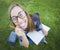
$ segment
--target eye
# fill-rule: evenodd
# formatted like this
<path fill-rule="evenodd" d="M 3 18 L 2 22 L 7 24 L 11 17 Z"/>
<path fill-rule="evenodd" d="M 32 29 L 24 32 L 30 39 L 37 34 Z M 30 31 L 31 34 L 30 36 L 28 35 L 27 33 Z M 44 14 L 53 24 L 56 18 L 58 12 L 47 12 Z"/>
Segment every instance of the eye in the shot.
<path fill-rule="evenodd" d="M 17 20 L 17 16 L 13 16 L 12 19 L 13 22 L 16 22 Z"/>
<path fill-rule="evenodd" d="M 20 11 L 18 14 L 19 17 L 21 18 L 25 18 L 26 15 L 24 11 Z"/>

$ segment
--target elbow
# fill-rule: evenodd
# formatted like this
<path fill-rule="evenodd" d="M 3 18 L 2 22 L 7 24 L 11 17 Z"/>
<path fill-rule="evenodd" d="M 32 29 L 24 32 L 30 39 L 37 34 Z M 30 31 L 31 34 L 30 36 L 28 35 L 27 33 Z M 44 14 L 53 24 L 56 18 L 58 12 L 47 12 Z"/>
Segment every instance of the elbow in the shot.
<path fill-rule="evenodd" d="M 28 48 L 29 46 L 29 42 L 27 42 L 25 47 Z"/>
<path fill-rule="evenodd" d="M 26 47 L 28 48 L 29 46 L 29 42 Z"/>
<path fill-rule="evenodd" d="M 22 42 L 23 46 L 27 48 L 29 47 L 29 42 L 28 41 L 26 42 Z"/>

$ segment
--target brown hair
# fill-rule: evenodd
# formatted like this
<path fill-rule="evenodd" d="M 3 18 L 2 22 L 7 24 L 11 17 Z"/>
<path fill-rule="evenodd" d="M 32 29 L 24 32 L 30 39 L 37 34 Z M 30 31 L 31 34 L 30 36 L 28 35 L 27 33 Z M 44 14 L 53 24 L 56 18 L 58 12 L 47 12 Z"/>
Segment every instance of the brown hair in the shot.
<path fill-rule="evenodd" d="M 34 29 L 34 23 L 29 14 L 24 10 L 22 6 L 17 3 L 13 3 L 15 4 L 12 4 L 9 8 L 8 12 L 10 16 L 10 20 L 11 18 L 11 12 L 14 7 L 17 6 L 21 7 L 25 12 L 27 16 L 28 20 L 28 24 L 27 29 L 28 27 L 29 31 L 33 31 Z M 16 25 L 12 22 L 14 27 L 16 27 Z"/>

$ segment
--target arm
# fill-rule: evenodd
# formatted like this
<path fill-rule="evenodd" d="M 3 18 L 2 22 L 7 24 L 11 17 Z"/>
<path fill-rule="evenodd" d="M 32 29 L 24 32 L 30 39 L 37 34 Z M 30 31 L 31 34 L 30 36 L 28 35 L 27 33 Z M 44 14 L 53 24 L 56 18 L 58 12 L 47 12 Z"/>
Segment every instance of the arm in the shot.
<path fill-rule="evenodd" d="M 16 28 L 15 30 L 18 37 L 22 36 L 22 44 L 24 47 L 28 47 L 29 45 L 28 39 L 27 38 L 23 30 L 19 28 Z"/>
<path fill-rule="evenodd" d="M 42 24 L 41 23 L 37 29 L 37 31 L 42 30 L 43 33 L 46 37 L 48 34 L 48 33 L 44 28 Z"/>
<path fill-rule="evenodd" d="M 29 47 L 29 43 L 27 38 L 24 34 L 22 37 L 22 45 L 25 47 Z"/>
<path fill-rule="evenodd" d="M 42 25 L 42 31 L 45 36 L 49 35 L 48 34 L 48 33 L 43 27 Z"/>

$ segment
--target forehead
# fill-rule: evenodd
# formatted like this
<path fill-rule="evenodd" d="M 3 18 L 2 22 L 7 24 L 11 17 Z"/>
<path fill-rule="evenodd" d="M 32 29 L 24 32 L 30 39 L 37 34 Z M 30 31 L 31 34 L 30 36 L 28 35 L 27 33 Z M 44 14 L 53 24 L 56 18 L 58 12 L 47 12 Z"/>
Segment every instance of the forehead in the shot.
<path fill-rule="evenodd" d="M 17 16 L 20 11 L 24 11 L 23 10 L 21 7 L 17 6 L 15 6 L 11 11 L 11 18 L 13 16 Z"/>

